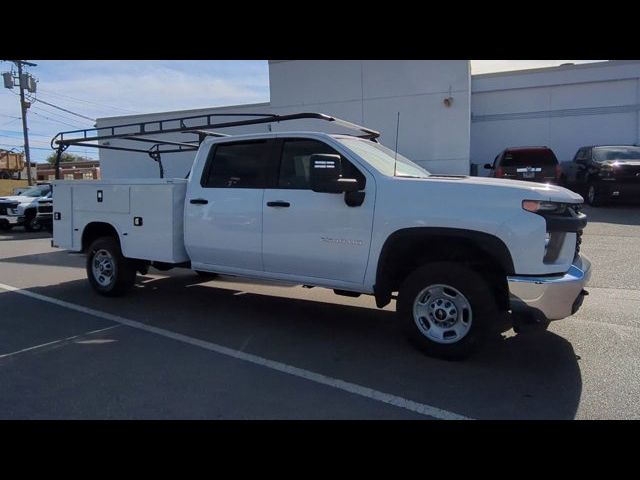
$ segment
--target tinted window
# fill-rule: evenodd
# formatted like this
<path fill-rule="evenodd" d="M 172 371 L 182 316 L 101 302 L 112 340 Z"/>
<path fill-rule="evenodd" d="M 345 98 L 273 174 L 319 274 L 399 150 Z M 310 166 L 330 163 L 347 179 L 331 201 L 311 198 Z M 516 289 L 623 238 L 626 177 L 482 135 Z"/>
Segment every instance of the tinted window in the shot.
<path fill-rule="evenodd" d="M 640 160 L 640 147 L 630 146 L 616 146 L 614 147 L 595 147 L 593 150 L 593 154 L 594 160 L 601 162 L 601 161 L 622 160 Z"/>
<path fill-rule="evenodd" d="M 533 166 L 553 166 L 559 164 L 554 154 L 550 149 L 523 149 L 521 150 L 508 150 L 505 152 L 500 165 L 504 167 Z"/>
<path fill-rule="evenodd" d="M 265 188 L 267 161 L 267 140 L 232 143 L 222 143 L 215 146 L 212 153 L 213 154 L 203 186 L 211 188 L 215 187 L 238 188 Z"/>
<path fill-rule="evenodd" d="M 339 155 L 338 152 L 328 145 L 320 141 L 305 139 L 290 139 L 283 142 L 281 161 L 278 182 L 278 188 L 301 189 L 310 189 L 310 157 L 315 154 L 330 154 Z M 364 188 L 365 178 L 346 158 L 342 157 L 342 175 L 346 178 L 355 178 L 359 180 L 361 188 Z"/>

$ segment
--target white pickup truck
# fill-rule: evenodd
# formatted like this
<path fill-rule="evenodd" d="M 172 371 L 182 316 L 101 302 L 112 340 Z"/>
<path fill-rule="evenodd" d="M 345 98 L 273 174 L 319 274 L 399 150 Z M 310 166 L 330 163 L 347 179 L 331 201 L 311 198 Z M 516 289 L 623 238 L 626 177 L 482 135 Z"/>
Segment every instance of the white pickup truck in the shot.
<path fill-rule="evenodd" d="M 150 265 L 159 268 L 184 267 L 199 271 L 327 288 L 343 296 L 373 295 L 379 308 L 397 298 L 397 313 L 410 338 L 427 354 L 454 359 L 468 355 L 485 339 L 504 312 L 527 312 L 543 322 L 565 318 L 575 313 L 582 303 L 591 263 L 579 253 L 581 233 L 587 217 L 579 211 L 583 198 L 562 187 L 501 179 L 432 174 L 371 138 L 313 132 L 272 133 L 208 137 L 201 142 L 187 179 L 146 179 L 54 182 L 53 246 L 87 254 L 86 269 L 92 288 L 106 296 L 122 295 L 134 285 L 137 272 L 146 272 Z"/>
<path fill-rule="evenodd" d="M 27 232 L 38 232 L 44 227 L 37 216 L 38 200 L 43 197 L 47 196 L 51 190 L 51 184 L 44 183 L 25 189 L 16 195 L 0 197 L 0 230 L 10 231 L 14 226 L 23 226 Z"/>

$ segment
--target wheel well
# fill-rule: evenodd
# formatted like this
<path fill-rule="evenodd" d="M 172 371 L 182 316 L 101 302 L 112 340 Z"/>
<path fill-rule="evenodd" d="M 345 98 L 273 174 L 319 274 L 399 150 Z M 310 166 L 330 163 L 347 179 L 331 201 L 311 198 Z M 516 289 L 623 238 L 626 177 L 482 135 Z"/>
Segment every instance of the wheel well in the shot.
<path fill-rule="evenodd" d="M 374 288 L 378 306 L 383 306 L 389 303 L 392 293 L 398 290 L 405 278 L 418 267 L 433 261 L 449 261 L 463 263 L 484 277 L 494 288 L 497 303 L 500 309 L 507 310 L 509 306 L 509 291 L 506 277 L 514 271 L 512 259 L 508 249 L 504 243 L 495 236 L 484 233 L 453 229 L 425 228 L 412 228 L 397 232 L 391 235 L 383 247 L 378 265 L 376 284 Z"/>
<path fill-rule="evenodd" d="M 84 230 L 82 236 L 82 252 L 86 252 L 89 247 L 97 238 L 104 237 L 114 237 L 119 243 L 119 237 L 115 228 L 110 224 L 103 222 L 92 222 L 87 225 Z"/>
<path fill-rule="evenodd" d="M 24 215 L 25 217 L 29 217 L 37 215 L 37 207 L 29 207 L 24 210 Z"/>

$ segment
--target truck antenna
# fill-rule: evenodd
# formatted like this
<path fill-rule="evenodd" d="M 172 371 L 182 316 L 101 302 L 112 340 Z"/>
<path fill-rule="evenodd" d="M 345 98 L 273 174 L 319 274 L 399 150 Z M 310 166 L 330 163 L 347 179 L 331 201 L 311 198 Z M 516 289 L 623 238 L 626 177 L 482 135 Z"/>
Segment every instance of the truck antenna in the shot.
<path fill-rule="evenodd" d="M 397 165 L 398 145 L 399 125 L 400 116 L 400 112 L 397 112 L 397 120 L 396 141 L 395 149 L 394 168 L 394 173 L 393 175 L 395 178 L 397 170 Z"/>

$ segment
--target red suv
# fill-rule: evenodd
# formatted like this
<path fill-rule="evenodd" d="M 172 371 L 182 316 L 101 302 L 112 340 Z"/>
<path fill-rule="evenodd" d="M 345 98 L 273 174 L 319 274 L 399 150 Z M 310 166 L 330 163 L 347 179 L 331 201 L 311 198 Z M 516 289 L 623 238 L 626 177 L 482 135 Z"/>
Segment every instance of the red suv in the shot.
<path fill-rule="evenodd" d="M 539 147 L 513 147 L 503 150 L 495 159 L 493 164 L 485 164 L 483 168 L 491 170 L 491 176 L 498 178 L 503 178 L 528 181 L 557 184 L 559 183 L 561 172 L 557 158 L 551 149 L 545 146 Z"/>

